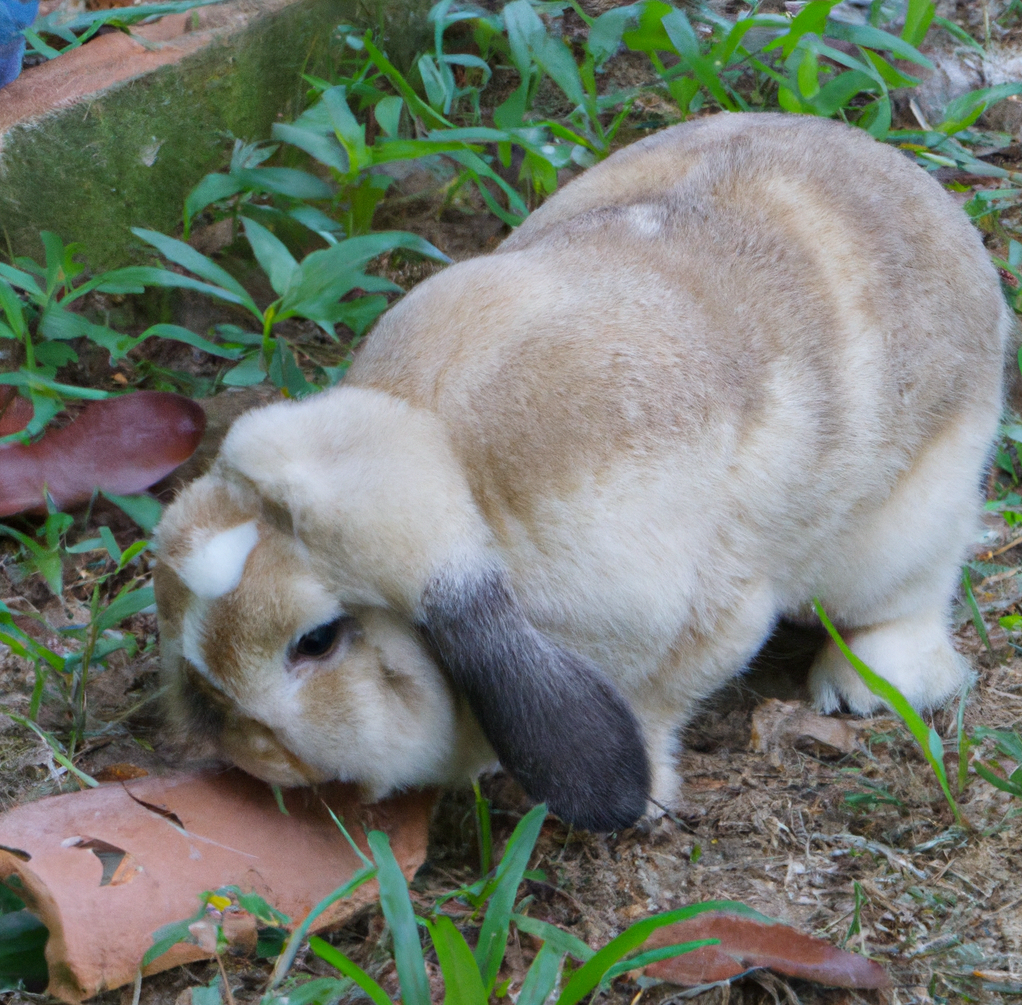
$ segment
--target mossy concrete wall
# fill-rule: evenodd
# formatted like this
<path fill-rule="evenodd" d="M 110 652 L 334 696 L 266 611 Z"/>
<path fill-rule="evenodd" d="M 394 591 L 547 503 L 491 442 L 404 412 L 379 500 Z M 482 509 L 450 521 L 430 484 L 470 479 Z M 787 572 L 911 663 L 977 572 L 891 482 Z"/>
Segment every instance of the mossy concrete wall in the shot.
<path fill-rule="evenodd" d="M 300 113 L 306 88 L 300 73 L 325 73 L 334 29 L 339 23 L 384 27 L 385 41 L 397 59 L 406 60 L 425 39 L 427 1 L 409 0 L 229 0 L 200 12 L 220 21 L 193 50 L 165 64 L 16 123 L 0 132 L 0 249 L 40 257 L 39 230 L 53 230 L 66 241 L 83 241 L 92 268 L 108 268 L 137 260 L 144 252 L 128 228 L 138 225 L 172 233 L 180 224 L 183 196 L 204 174 L 226 165 L 233 136 L 247 140 L 268 139 L 272 123 Z M 121 36 L 105 36 L 51 63 L 52 68 L 105 41 L 128 42 Z M 12 87 L 33 84 L 30 75 L 41 67 L 30 69 Z M 148 54 L 135 43 L 144 58 L 154 59 L 151 41 Z M 0 93 L 0 114 L 4 101 L 7 89 Z"/>

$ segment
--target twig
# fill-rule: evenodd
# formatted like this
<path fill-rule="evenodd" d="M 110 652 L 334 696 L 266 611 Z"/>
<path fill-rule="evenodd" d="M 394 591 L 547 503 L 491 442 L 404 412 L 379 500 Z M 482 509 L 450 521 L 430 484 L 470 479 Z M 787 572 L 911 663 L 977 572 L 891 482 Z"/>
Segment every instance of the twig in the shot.
<path fill-rule="evenodd" d="M 225 998 L 228 1005 L 237 1005 L 234 996 L 229 984 L 228 978 L 224 967 L 220 953 L 216 953 L 215 957 L 219 970 L 223 984 Z"/>
<path fill-rule="evenodd" d="M 1021 544 L 1022 544 L 1022 533 L 1013 538 L 1007 543 L 1000 547 L 994 550 L 982 553 L 982 555 L 978 556 L 979 560 L 986 561 L 1003 553 Z"/>
<path fill-rule="evenodd" d="M 980 589 L 1011 577 L 1022 574 L 1022 568 L 1014 568 L 993 574 L 983 579 L 976 587 Z"/>
<path fill-rule="evenodd" d="M 1022 695 L 1006 692 L 990 687 L 985 687 L 984 692 L 998 695 L 1015 701 L 1022 702 Z"/>
<path fill-rule="evenodd" d="M 831 835 L 815 833 L 811 836 L 822 841 L 834 843 L 843 842 L 883 856 L 895 867 L 908 872 L 917 878 L 924 881 L 929 879 L 928 874 L 911 864 L 906 858 L 887 846 L 867 839 L 858 835 L 848 834 L 835 834 Z"/>

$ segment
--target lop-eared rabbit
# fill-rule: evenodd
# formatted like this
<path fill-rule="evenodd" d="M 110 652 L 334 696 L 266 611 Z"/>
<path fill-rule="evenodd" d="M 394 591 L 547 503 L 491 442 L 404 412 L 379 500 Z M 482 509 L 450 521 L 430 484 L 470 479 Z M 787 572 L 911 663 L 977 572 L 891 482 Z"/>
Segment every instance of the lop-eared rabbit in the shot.
<path fill-rule="evenodd" d="M 411 291 L 379 320 L 339 389 L 249 412 L 234 423 L 210 472 L 185 489 L 160 523 L 156 584 L 169 705 L 179 725 L 258 777 L 288 787 L 337 778 L 358 783 L 368 799 L 408 786 L 459 783 L 498 759 L 531 795 L 577 826 L 603 831 L 631 824 L 650 806 L 675 807 L 680 797 L 674 762 L 680 728 L 713 689 L 742 672 L 780 618 L 810 623 L 816 596 L 857 654 L 923 709 L 945 702 L 970 672 L 949 638 L 949 607 L 963 556 L 977 532 L 981 481 L 1001 409 L 1002 354 L 1012 323 L 978 234 L 942 188 L 901 153 L 839 123 L 786 115 L 721 114 L 662 131 L 616 153 L 551 198 L 491 254 L 451 266 Z M 829 642 L 811 668 L 810 689 L 819 708 L 870 712 L 878 703 Z"/>

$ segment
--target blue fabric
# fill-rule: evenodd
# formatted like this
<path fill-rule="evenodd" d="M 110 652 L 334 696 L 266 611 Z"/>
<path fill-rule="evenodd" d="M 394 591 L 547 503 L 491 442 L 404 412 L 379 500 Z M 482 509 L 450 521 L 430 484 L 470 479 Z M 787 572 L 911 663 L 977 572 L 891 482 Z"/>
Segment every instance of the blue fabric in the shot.
<path fill-rule="evenodd" d="M 39 0 L 0 0 L 0 89 L 20 75 L 22 60 L 25 48 L 25 40 L 20 31 L 32 24 L 38 13 Z"/>

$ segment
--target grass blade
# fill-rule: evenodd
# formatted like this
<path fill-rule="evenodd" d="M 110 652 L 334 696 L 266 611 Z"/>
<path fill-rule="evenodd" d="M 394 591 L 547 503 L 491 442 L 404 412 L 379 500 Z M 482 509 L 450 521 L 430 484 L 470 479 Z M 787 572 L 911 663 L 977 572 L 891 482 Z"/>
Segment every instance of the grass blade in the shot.
<path fill-rule="evenodd" d="M 963 826 L 967 825 L 950 790 L 945 769 L 943 743 L 936 731 L 929 727 L 905 697 L 896 687 L 879 675 L 853 653 L 841 637 L 827 615 L 818 598 L 814 598 L 813 603 L 821 622 L 835 644 L 857 672 L 870 691 L 882 699 L 904 723 L 919 745 L 936 776 L 957 823 Z"/>
<path fill-rule="evenodd" d="M 488 875 L 492 866 L 492 839 L 489 800 L 482 795 L 478 781 L 473 781 L 473 787 L 474 791 L 480 861 L 480 872 L 482 876 Z"/>
<path fill-rule="evenodd" d="M 361 869 L 346 883 L 322 899 L 310 912 L 290 936 L 284 950 L 277 959 L 268 988 L 270 990 L 278 986 L 287 974 L 302 943 L 305 939 L 312 924 L 325 910 L 338 900 L 351 895 L 359 887 L 376 876 L 376 869 Z"/>
<path fill-rule="evenodd" d="M 575 936 L 550 923 L 518 914 L 513 914 L 512 919 L 519 930 L 533 936 L 544 940 L 544 944 L 550 946 L 560 956 L 569 955 L 580 962 L 586 962 L 595 955 L 595 951 Z"/>
<path fill-rule="evenodd" d="M 380 985 L 361 968 L 336 948 L 318 937 L 313 936 L 309 941 L 310 948 L 314 954 L 336 968 L 341 973 L 355 982 L 376 1005 L 393 1005 L 392 1001 Z"/>
<path fill-rule="evenodd" d="M 963 593 L 971 613 L 972 620 L 978 634 L 988 652 L 992 654 L 993 652 L 987 631 L 973 591 L 967 567 L 962 568 L 962 583 Z"/>
<path fill-rule="evenodd" d="M 1003 779 L 995 773 L 981 761 L 976 760 L 973 766 L 976 772 L 991 785 L 1016 797 L 1022 798 L 1022 786 L 1016 785 L 1012 781 Z"/>
<path fill-rule="evenodd" d="M 8 708 L 0 706 L 0 710 L 12 720 L 22 726 L 32 730 L 50 749 L 53 758 L 75 776 L 80 782 L 89 787 L 98 787 L 100 783 L 76 767 L 62 751 L 58 740 L 50 733 L 40 727 L 35 723 L 14 712 Z"/>
<path fill-rule="evenodd" d="M 740 903 L 729 901 L 709 901 L 704 903 L 657 915 L 635 923 L 600 950 L 572 975 L 557 1001 L 557 1005 L 574 1005 L 598 986 L 611 967 L 646 940 L 653 931 L 666 925 L 689 919 L 707 911 L 724 910 L 749 916 L 761 917 L 758 913 Z"/>
<path fill-rule="evenodd" d="M 232 295 L 235 301 L 246 307 L 256 317 L 261 318 L 262 314 L 248 293 L 234 277 L 220 266 L 185 243 L 158 232 L 136 227 L 131 230 L 137 237 L 156 248 L 163 256 L 224 291 Z"/>
<path fill-rule="evenodd" d="M 437 954 L 445 985 L 444 1005 L 486 1005 L 488 998 L 479 970 L 470 948 L 449 917 L 440 914 L 434 922 L 426 922 Z"/>
<path fill-rule="evenodd" d="M 404 1005 L 431 1005 L 431 998 L 416 921 L 408 891 L 407 882 L 393 854 L 387 835 L 380 831 L 371 831 L 367 838 L 376 863 L 382 909 L 393 936 L 395 962 Z"/>
<path fill-rule="evenodd" d="M 708 938 L 654 949 L 619 962 L 610 967 L 603 976 L 601 983 L 612 981 L 616 978 L 632 970 L 640 969 L 650 964 L 685 954 L 708 945 L 718 945 L 721 940 L 714 938 Z"/>
<path fill-rule="evenodd" d="M 516 1005 L 543 1005 L 555 987 L 564 956 L 548 941 L 541 948 L 528 970 L 517 1000 Z"/>
<path fill-rule="evenodd" d="M 517 891 L 547 813 L 545 803 L 534 808 L 520 820 L 509 840 L 495 878 L 495 888 L 488 906 L 480 933 L 475 955 L 487 994 L 492 990 L 506 949 L 510 921 Z"/>

